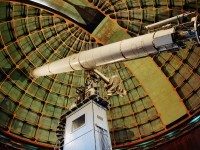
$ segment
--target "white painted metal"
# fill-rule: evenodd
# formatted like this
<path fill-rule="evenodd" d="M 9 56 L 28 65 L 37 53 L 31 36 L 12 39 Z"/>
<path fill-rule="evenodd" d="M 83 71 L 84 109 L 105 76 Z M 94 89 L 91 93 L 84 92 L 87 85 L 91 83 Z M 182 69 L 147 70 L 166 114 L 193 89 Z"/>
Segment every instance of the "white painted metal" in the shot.
<path fill-rule="evenodd" d="M 172 37 L 175 35 L 183 38 L 182 40 L 190 39 L 194 39 L 199 42 L 200 27 L 199 21 L 200 23 L 200 18 L 196 17 L 193 26 L 189 28 L 187 26 L 188 32 L 195 32 L 194 36 L 191 34 L 179 35 L 180 30 L 176 32 L 177 26 L 166 30 L 161 30 L 125 40 L 96 48 L 81 52 L 79 54 L 75 54 L 68 57 L 45 65 L 37 68 L 32 71 L 31 75 L 36 78 L 42 76 L 50 75 L 78 70 L 89 70 L 94 69 L 99 66 L 105 65 L 122 61 L 144 57 L 153 54 L 159 53 L 167 50 L 171 51 L 174 49 L 178 50 L 179 46 L 176 42 L 177 39 Z M 190 22 L 189 21 L 189 25 L 193 25 Z M 181 30 L 181 28 L 178 29 Z"/>
<path fill-rule="evenodd" d="M 89 102 L 82 106 L 77 110 L 66 117 L 66 125 L 64 139 L 64 150 L 102 150 L 102 148 L 103 144 L 101 140 L 102 135 L 99 131 L 99 128 L 101 128 L 108 131 L 107 139 L 107 143 L 109 147 L 106 148 L 106 150 L 111 150 L 111 143 L 107 121 L 106 110 L 103 109 L 103 108 L 93 101 L 89 101 Z M 85 115 L 85 124 L 76 129 L 77 130 L 72 131 L 72 121 L 79 117 L 83 115 L 84 113 Z"/>
<path fill-rule="evenodd" d="M 103 80 L 107 85 L 109 82 L 109 78 L 108 78 L 103 74 L 96 69 L 94 69 L 94 72 L 102 78 L 100 79 L 104 79 Z"/>
<path fill-rule="evenodd" d="M 69 64 L 69 61 L 71 57 L 70 55 L 69 57 L 55 61 L 56 62 L 49 63 L 43 66 L 39 67 L 36 69 L 35 69 L 31 72 L 32 76 L 36 78 L 41 76 L 48 75 L 56 74 L 61 73 L 66 70 L 70 71 L 74 71 Z M 66 65 L 67 64 L 69 65 Z"/>
<path fill-rule="evenodd" d="M 157 48 L 161 46 L 170 44 L 174 43 L 172 39 L 172 35 L 175 31 L 174 28 L 171 28 L 163 31 L 159 31 L 155 33 L 154 38 L 155 38 L 154 41 L 154 46 Z"/>
<path fill-rule="evenodd" d="M 153 33 L 149 33 L 151 34 L 148 34 L 122 41 L 107 45 L 89 50 L 78 53 L 80 54 L 75 54 L 68 57 L 45 65 L 37 68 L 32 71 L 31 73 L 33 77 L 37 77 L 55 74 L 77 70 L 82 70 L 93 69 L 99 66 L 127 60 L 132 59 L 148 56 L 150 54 L 158 53 L 157 52 L 152 43 L 153 39 Z"/>
<path fill-rule="evenodd" d="M 150 25 L 145 26 L 145 28 L 149 30 L 155 28 L 159 26 L 162 26 L 163 25 L 177 20 L 177 22 L 180 18 L 187 17 L 187 16 L 195 14 L 195 12 L 190 12 L 192 13 L 186 13 L 175 16 L 161 21 L 155 23 Z"/>

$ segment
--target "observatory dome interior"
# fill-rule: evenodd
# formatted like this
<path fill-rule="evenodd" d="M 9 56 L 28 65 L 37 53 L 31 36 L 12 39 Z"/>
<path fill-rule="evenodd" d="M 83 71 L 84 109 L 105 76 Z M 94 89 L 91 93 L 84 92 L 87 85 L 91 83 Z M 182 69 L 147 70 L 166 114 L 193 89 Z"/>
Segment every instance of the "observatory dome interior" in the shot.
<path fill-rule="evenodd" d="M 0 143 L 4 143 L 0 147 L 10 149 L 16 148 L 27 149 L 53 149 L 57 143 L 56 130 L 57 126 L 60 120 L 60 116 L 69 110 L 77 98 L 76 88 L 83 86 L 88 75 L 88 72 L 83 70 L 36 78 L 31 77 L 30 71 L 35 68 L 50 62 L 61 59 L 76 53 L 134 37 L 146 34 L 145 26 L 186 12 L 195 12 L 197 16 L 200 11 L 200 1 L 196 0 L 55 0 L 0 0 Z M 145 149 L 159 147 L 185 136 L 193 135 L 193 141 L 195 141 L 194 134 L 199 133 L 200 107 L 200 47 L 196 46 L 193 41 L 188 41 L 185 48 L 173 53 L 164 53 L 139 59 L 102 66 L 97 69 L 107 76 L 118 75 L 124 88 L 127 92 L 127 96 L 121 97 L 116 94 L 108 96 L 104 87 L 104 83 L 100 82 L 99 87 L 100 95 L 111 103 L 111 106 L 107 113 L 108 122 L 113 149 Z M 200 144 L 194 143 L 200 149 Z"/>

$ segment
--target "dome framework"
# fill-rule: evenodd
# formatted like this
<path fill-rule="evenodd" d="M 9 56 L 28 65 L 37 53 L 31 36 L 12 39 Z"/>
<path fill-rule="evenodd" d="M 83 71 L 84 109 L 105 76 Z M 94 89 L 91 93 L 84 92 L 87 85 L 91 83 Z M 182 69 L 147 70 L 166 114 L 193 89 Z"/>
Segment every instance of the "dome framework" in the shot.
<path fill-rule="evenodd" d="M 107 44 L 123 38 L 138 36 L 145 33 L 144 26 L 170 17 L 188 11 L 199 11 L 199 3 L 196 1 L 155 1 L 113 0 L 108 1 L 104 0 L 87 0 L 83 2 L 100 13 L 104 15 L 96 24 L 91 21 L 94 27 L 93 31 L 77 22 L 81 20 L 73 20 L 45 6 L 36 5 L 36 3 L 20 3 L 16 1 L 1 1 L 0 4 L 0 93 L 0 125 L 2 134 L 13 137 L 31 144 L 48 148 L 53 148 L 57 141 L 55 133 L 61 115 L 68 111 L 70 107 L 76 99 L 76 88 L 84 85 L 85 78 L 87 77 L 87 72 L 82 71 L 78 71 L 34 79 L 29 74 L 30 70 L 43 64 L 57 60 L 75 53 Z M 189 121 L 190 119 L 199 114 L 200 94 L 200 79 L 199 62 L 200 48 L 192 45 L 189 41 L 186 48 L 176 53 L 165 53 L 148 59 L 154 64 L 170 85 L 180 100 L 181 106 L 184 110 L 180 117 L 167 122 L 154 99 L 144 81 L 146 80 L 140 78 L 139 71 L 134 71 L 133 66 L 141 67 L 141 62 L 147 62 L 142 60 L 125 63 L 119 63 L 99 68 L 106 76 L 117 75 L 121 78 L 124 88 L 128 91 L 127 96 L 122 98 L 117 95 L 107 96 L 104 89 L 100 88 L 101 96 L 107 99 L 111 104 L 111 108 L 107 113 L 113 148 L 130 146 L 134 144 L 145 142 L 169 132 L 180 123 Z M 96 31 L 102 23 L 103 27 L 107 27 L 106 23 L 114 24 L 116 28 L 109 28 L 111 36 L 118 35 L 118 39 L 107 37 L 101 32 Z M 79 7 L 77 3 L 73 7 L 80 11 L 89 7 Z M 104 24 L 100 21 L 109 20 Z M 164 93 L 157 93 L 156 96 Z M 158 88 L 160 83 L 156 83 Z"/>

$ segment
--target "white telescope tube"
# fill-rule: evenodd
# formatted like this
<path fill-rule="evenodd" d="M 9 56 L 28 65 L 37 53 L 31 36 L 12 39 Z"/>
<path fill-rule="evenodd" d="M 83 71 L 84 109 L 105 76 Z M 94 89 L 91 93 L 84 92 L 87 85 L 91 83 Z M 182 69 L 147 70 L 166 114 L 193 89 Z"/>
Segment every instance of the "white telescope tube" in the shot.
<path fill-rule="evenodd" d="M 73 71 L 78 70 L 87 70 L 96 68 L 96 67 L 117 62 L 143 57 L 148 55 L 151 54 L 157 53 L 157 51 L 154 47 L 153 42 L 152 44 L 153 40 L 154 33 L 149 33 L 151 34 L 148 34 L 133 38 L 114 43 L 100 47 L 81 52 L 77 54 L 74 54 L 70 56 L 60 60 L 46 64 L 33 70 L 32 69 L 31 75 L 36 78 L 41 76 L 45 76 L 49 75 L 56 74 Z"/>
<path fill-rule="evenodd" d="M 181 41 L 188 40 L 186 39 L 194 40 L 199 42 L 200 26 L 200 17 L 198 16 L 191 22 L 181 25 L 176 26 L 172 28 L 165 30 L 161 30 L 125 40 L 89 50 L 78 53 L 57 61 L 46 64 L 31 71 L 31 75 L 36 78 L 41 76 L 45 76 L 78 70 L 88 70 L 95 69 L 96 67 L 109 64 L 129 60 L 144 57 L 153 54 L 159 53 L 165 51 L 171 51 L 179 49 L 184 46 Z M 181 29 L 186 27 L 183 31 L 183 33 Z M 184 30 L 186 29 L 189 31 Z"/>

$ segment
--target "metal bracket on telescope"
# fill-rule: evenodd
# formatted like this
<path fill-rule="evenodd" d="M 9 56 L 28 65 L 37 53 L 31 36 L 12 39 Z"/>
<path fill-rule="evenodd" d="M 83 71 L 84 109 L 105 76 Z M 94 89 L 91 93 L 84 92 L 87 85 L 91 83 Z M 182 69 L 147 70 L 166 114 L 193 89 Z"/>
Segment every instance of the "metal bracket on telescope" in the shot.
<path fill-rule="evenodd" d="M 122 97 L 126 95 L 126 91 L 125 90 L 122 86 L 121 83 L 121 79 L 116 75 L 112 76 L 110 79 L 96 69 L 92 70 L 90 70 L 85 82 L 85 85 L 81 87 L 76 88 L 76 92 L 78 96 L 77 99 L 77 101 L 72 104 L 69 109 L 70 111 L 74 111 L 74 109 L 81 107 L 79 106 L 87 102 L 92 99 L 104 107 L 104 108 L 109 109 L 110 105 L 111 104 L 109 104 L 99 96 L 99 90 L 98 83 L 102 80 L 106 83 L 105 87 L 107 91 L 107 95 L 119 94 Z"/>
<path fill-rule="evenodd" d="M 96 69 L 93 70 L 95 74 L 96 74 L 106 83 L 105 87 L 107 90 L 107 94 L 109 95 L 118 94 L 122 97 L 126 95 L 127 94 L 125 89 L 122 87 L 121 82 L 121 78 L 120 80 L 119 76 L 115 75 L 110 78 L 110 79 L 108 78 Z"/>
<path fill-rule="evenodd" d="M 122 97 L 126 95 L 126 91 L 125 90 L 121 84 L 121 79 L 116 75 L 112 76 L 110 79 L 106 77 L 106 76 L 96 69 L 89 71 L 89 75 L 86 80 L 85 85 L 86 86 L 77 88 L 77 94 L 79 95 L 78 100 L 81 100 L 86 99 L 91 96 L 94 95 L 99 95 L 99 90 L 98 86 L 97 86 L 101 79 L 102 80 L 105 82 L 105 86 L 104 86 L 107 91 L 107 95 L 119 94 Z"/>
<path fill-rule="evenodd" d="M 122 97 L 126 95 L 126 91 L 125 90 L 122 86 L 121 83 L 121 79 L 116 75 L 112 76 L 110 79 L 108 78 L 103 74 L 96 69 L 92 70 L 90 70 L 89 73 L 88 77 L 86 78 L 85 85 L 81 87 L 76 88 L 76 92 L 78 96 L 76 104 L 77 102 L 77 104 L 81 103 L 86 100 L 89 99 L 94 96 L 97 97 L 99 97 L 99 90 L 98 83 L 102 80 L 106 83 L 105 87 L 107 91 L 107 95 L 119 94 Z M 75 104 L 70 107 L 72 108 L 77 105 L 74 103 Z"/>

